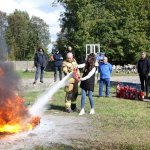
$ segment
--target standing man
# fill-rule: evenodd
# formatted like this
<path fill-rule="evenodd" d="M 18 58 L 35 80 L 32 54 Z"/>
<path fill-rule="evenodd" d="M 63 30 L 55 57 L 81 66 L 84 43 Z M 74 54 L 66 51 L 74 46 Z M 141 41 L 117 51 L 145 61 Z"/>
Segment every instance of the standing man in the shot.
<path fill-rule="evenodd" d="M 60 54 L 58 49 L 56 49 L 54 55 L 53 54 L 54 64 L 54 82 L 58 81 L 57 80 L 57 71 L 59 71 L 59 80 L 62 80 L 62 66 L 63 58 L 61 54 Z"/>
<path fill-rule="evenodd" d="M 38 47 L 36 54 L 35 52 L 34 60 L 34 64 L 36 67 L 35 78 L 35 82 L 34 80 L 33 84 L 36 84 L 38 79 L 39 74 L 40 72 L 40 82 L 43 83 L 44 73 L 44 71 L 46 67 L 48 59 L 45 53 L 44 54 L 44 49 L 40 47 L 39 49 Z"/>
<path fill-rule="evenodd" d="M 146 94 L 146 97 L 148 97 L 148 76 L 150 69 L 150 63 L 148 59 L 146 58 L 146 54 L 147 53 L 143 52 L 141 53 L 141 57 L 137 64 L 137 68 L 141 84 L 141 89 L 144 93 L 145 90 Z"/>
<path fill-rule="evenodd" d="M 112 72 L 112 66 L 109 62 L 108 64 L 108 59 L 109 58 L 105 57 L 104 56 L 103 63 L 99 63 L 99 68 L 98 68 L 100 73 L 100 77 L 99 88 L 99 96 L 102 97 L 103 95 L 103 85 L 106 84 L 106 97 L 109 97 L 110 91 L 110 76 Z"/>
<path fill-rule="evenodd" d="M 65 87 L 66 96 L 65 99 L 65 103 L 66 111 L 69 113 L 73 112 L 71 111 L 76 111 L 77 109 L 76 105 L 76 101 L 78 94 L 78 81 L 77 83 L 73 77 L 69 79 L 68 83 Z M 73 72 L 74 69 L 77 69 L 77 73 L 79 76 L 79 70 L 77 68 L 78 65 L 76 61 L 73 57 L 73 54 L 71 53 L 67 53 L 66 58 L 65 62 L 64 60 L 63 63 L 63 71 L 65 75 L 70 74 L 68 73 Z"/>

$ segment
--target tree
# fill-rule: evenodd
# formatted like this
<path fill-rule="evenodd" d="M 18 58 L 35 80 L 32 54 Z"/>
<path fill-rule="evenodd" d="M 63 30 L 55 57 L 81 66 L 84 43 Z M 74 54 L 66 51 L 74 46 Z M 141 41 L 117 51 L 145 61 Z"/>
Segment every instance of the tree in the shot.
<path fill-rule="evenodd" d="M 38 18 L 40 17 L 32 16 L 31 21 L 32 29 L 34 36 L 36 40 L 36 44 L 37 48 L 39 46 L 41 46 L 45 48 L 50 44 L 50 37 L 49 26 L 43 21 L 45 20 Z"/>
<path fill-rule="evenodd" d="M 72 44 L 77 50 L 79 55 L 76 57 L 81 61 L 80 57 L 85 53 L 85 43 L 100 43 L 103 50 L 109 58 L 109 60 L 115 63 L 135 63 L 138 58 L 139 53 L 145 49 L 148 53 L 150 50 L 149 30 L 150 28 L 150 4 L 149 0 L 122 0 L 124 1 L 116 0 L 94 0 L 96 1 L 88 0 L 58 0 L 58 2 L 61 2 L 65 9 L 65 12 L 61 16 L 60 21 L 61 19 L 61 24 L 62 30 L 57 42 L 60 44 L 67 44 L 65 45 Z"/>
<path fill-rule="evenodd" d="M 8 47 L 6 43 L 5 36 L 5 31 L 8 23 L 7 22 L 7 17 L 6 13 L 5 13 L 1 11 L 0 12 L 0 60 L 7 59 L 8 51 Z"/>
<path fill-rule="evenodd" d="M 30 18 L 27 12 L 19 11 L 20 10 L 15 10 L 14 13 L 10 14 L 8 17 L 8 25 L 6 33 L 6 36 L 7 42 L 11 50 L 10 53 L 10 59 L 21 60 L 28 60 L 32 59 L 36 49 L 40 46 L 41 46 L 44 48 L 46 48 L 50 42 L 50 38 L 49 27 L 43 20 L 35 16 L 30 19 Z"/>
<path fill-rule="evenodd" d="M 29 52 L 30 52 L 28 46 L 28 42 L 30 38 L 29 36 L 30 30 L 30 20 L 29 16 L 27 12 L 22 12 L 18 10 L 15 10 L 15 12 L 9 15 L 8 18 L 8 25 L 7 32 L 6 36 L 8 44 L 10 47 L 12 52 L 11 52 L 14 56 L 16 60 L 24 60 L 26 59 Z"/>

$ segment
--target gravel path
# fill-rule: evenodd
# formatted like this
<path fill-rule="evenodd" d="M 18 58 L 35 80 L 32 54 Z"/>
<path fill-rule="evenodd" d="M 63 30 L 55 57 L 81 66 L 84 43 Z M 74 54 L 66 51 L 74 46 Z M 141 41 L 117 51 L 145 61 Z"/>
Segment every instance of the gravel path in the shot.
<path fill-rule="evenodd" d="M 27 131 L 16 134 L 8 135 L 0 135 L 0 150 L 33 150 L 33 147 L 38 146 L 42 146 L 47 147 L 51 145 L 53 143 L 58 143 L 70 145 L 71 144 L 73 139 L 79 139 L 79 135 L 81 139 L 82 138 L 86 138 L 84 137 L 87 136 L 88 126 L 88 119 L 87 119 L 84 117 L 65 116 L 55 116 L 54 114 L 52 115 L 46 114 L 48 115 L 43 115 L 41 118 L 41 123 L 34 129 L 30 131 Z"/>
<path fill-rule="evenodd" d="M 112 78 L 111 76 L 111 81 L 125 82 L 138 83 L 140 83 L 139 77 L 137 76 L 113 76 Z"/>
<path fill-rule="evenodd" d="M 45 90 L 47 89 L 54 84 L 56 84 L 56 82 L 54 82 L 53 78 L 45 78 L 44 81 L 44 83 L 40 83 L 39 79 L 36 85 L 33 85 L 33 83 L 34 79 L 25 79 L 21 80 L 21 89 L 19 90 L 24 91 L 34 91 Z M 139 85 L 140 81 L 138 76 L 113 76 L 112 78 L 111 76 L 111 81 L 120 82 L 125 82 L 138 83 Z"/>

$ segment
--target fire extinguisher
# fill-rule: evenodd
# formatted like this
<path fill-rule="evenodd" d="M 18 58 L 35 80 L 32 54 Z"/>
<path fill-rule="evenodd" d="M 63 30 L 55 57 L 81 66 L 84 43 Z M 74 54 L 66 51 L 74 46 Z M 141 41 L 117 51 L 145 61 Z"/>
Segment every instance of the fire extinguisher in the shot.
<path fill-rule="evenodd" d="M 77 72 L 77 68 L 74 68 L 72 76 L 76 81 L 77 82 L 81 81 L 80 80 L 80 77 Z"/>
<path fill-rule="evenodd" d="M 117 84 L 116 93 L 116 97 L 120 97 L 120 89 L 121 87 L 119 83 Z"/>
<path fill-rule="evenodd" d="M 144 99 L 144 92 L 143 91 L 139 91 L 138 94 L 138 99 L 143 101 Z"/>

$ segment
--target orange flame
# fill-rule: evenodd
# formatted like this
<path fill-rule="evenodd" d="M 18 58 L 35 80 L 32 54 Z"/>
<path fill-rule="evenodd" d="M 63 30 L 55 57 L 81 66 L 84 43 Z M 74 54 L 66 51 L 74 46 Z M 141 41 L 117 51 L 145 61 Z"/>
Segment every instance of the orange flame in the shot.
<path fill-rule="evenodd" d="M 0 106 L 4 106 L 2 107 L 0 107 L 0 132 L 6 133 L 17 133 L 21 131 L 28 130 L 30 130 L 40 123 L 40 117 L 36 116 L 37 117 L 31 117 L 31 115 L 29 113 L 27 108 L 25 107 L 23 98 L 20 97 L 15 95 L 15 96 L 11 98 L 4 101 L 4 103 Z"/>
<path fill-rule="evenodd" d="M 0 76 L 3 76 L 4 74 L 4 70 L 3 72 L 2 68 L 0 68 Z"/>

